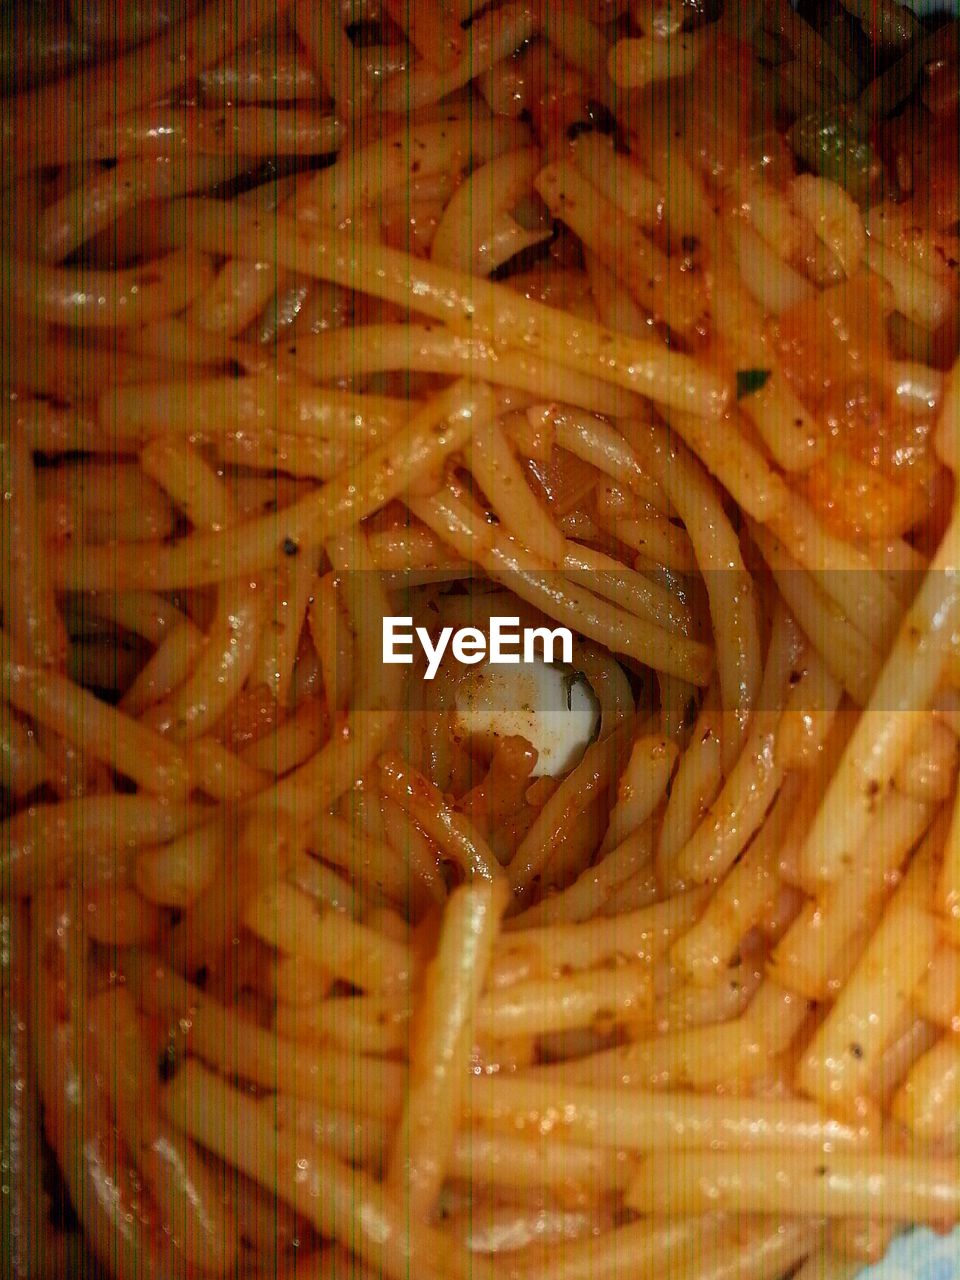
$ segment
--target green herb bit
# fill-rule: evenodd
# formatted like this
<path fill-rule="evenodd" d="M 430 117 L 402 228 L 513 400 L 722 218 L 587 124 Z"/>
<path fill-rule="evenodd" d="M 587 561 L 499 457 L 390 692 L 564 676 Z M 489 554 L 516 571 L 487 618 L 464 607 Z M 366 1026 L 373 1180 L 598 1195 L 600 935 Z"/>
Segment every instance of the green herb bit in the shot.
<path fill-rule="evenodd" d="M 738 401 L 762 389 L 768 381 L 771 373 L 770 369 L 756 368 L 749 368 L 736 371 L 736 397 Z"/>

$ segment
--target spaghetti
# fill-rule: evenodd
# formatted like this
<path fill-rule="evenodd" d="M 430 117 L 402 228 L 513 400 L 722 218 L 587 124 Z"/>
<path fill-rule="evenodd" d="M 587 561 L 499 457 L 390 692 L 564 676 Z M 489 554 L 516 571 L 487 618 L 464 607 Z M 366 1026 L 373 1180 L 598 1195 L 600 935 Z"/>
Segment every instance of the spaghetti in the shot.
<path fill-rule="evenodd" d="M 0 694 L 3 1255 L 18 1280 L 77 1274 L 92 1259 L 111 1276 L 526 1277 L 849 1277 L 911 1223 L 951 1230 L 960 1220 L 960 674 L 958 22 L 922 22 L 899 5 L 673 0 L 337 0 L 72 7 L 13 25 L 3 112 Z M 575 632 L 571 678 L 590 685 L 596 736 L 559 776 L 538 775 L 535 743 L 453 732 L 463 671 L 446 659 L 433 679 L 381 660 L 381 619 L 399 613 L 430 629 L 507 617 Z"/>

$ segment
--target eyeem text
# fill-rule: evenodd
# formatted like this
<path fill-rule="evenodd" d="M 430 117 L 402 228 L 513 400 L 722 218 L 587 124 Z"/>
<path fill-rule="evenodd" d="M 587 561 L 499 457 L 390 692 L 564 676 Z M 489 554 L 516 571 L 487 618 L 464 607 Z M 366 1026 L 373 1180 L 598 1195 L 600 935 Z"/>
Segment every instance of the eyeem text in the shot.
<path fill-rule="evenodd" d="M 490 617 L 488 633 L 476 627 L 442 627 L 435 641 L 426 627 L 413 627 L 413 618 L 408 616 L 385 616 L 382 625 L 382 661 L 386 664 L 413 664 L 415 644 L 419 645 L 426 659 L 425 680 L 433 680 L 448 649 L 457 662 L 467 665 L 475 665 L 486 661 L 495 664 L 531 663 L 539 658 L 546 663 L 573 663 L 573 634 L 568 628 L 520 627 L 519 617 Z"/>

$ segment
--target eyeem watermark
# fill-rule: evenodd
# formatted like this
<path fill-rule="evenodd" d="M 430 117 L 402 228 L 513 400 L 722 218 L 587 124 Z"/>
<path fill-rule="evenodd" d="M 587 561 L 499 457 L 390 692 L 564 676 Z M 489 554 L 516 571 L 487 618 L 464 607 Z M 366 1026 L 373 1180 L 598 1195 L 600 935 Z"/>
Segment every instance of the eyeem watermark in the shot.
<path fill-rule="evenodd" d="M 384 664 L 414 664 L 414 646 L 418 643 L 426 660 L 425 680 L 433 680 L 448 650 L 456 661 L 465 665 L 476 665 L 484 662 L 507 665 L 533 662 L 539 659 L 546 663 L 573 663 L 573 634 L 568 628 L 520 627 L 520 617 L 493 616 L 489 620 L 489 632 L 473 627 L 443 627 L 434 640 L 427 628 L 413 626 L 412 616 L 384 616 L 382 623 L 382 660 Z"/>

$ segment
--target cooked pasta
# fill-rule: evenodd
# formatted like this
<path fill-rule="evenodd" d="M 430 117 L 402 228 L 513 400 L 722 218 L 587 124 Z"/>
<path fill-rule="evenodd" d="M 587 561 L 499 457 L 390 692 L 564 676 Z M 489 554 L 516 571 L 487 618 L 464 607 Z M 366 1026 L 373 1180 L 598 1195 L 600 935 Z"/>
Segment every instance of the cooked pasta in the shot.
<path fill-rule="evenodd" d="M 0 495 L 0 1168 L 0 1256 L 16 1280 L 78 1275 L 523 1280 L 850 1278 L 911 1226 L 960 1229 L 960 201 L 960 21 L 847 0 L 306 0 L 110 3 L 27 6 L 3 27 Z M 522 629 L 524 658 L 484 658 L 502 623 Z"/>

